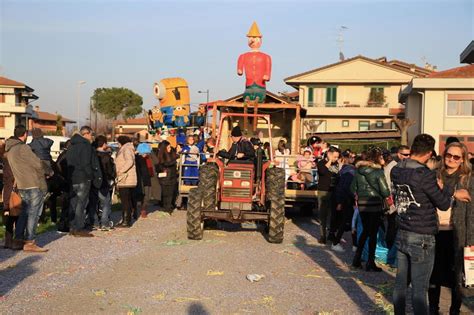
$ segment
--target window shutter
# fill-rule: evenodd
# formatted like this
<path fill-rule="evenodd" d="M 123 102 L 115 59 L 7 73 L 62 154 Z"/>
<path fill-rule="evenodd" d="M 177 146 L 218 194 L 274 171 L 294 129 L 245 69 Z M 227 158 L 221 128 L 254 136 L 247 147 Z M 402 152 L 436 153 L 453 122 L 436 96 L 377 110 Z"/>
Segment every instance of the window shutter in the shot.
<path fill-rule="evenodd" d="M 314 89 L 311 87 L 309 87 L 308 90 L 308 106 L 311 106 L 311 108 L 314 104 Z"/>

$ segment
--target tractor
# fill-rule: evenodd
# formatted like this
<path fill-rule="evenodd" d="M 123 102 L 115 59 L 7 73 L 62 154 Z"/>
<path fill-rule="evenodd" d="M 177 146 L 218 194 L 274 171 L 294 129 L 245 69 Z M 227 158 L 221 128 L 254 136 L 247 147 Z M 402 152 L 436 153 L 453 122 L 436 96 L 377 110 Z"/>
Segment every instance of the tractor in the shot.
<path fill-rule="evenodd" d="M 285 211 L 285 170 L 273 166 L 273 152 L 270 147 L 269 158 L 265 159 L 265 154 L 262 148 L 257 147 L 255 161 L 223 160 L 217 156 L 217 152 L 200 168 L 199 183 L 197 187 L 190 190 L 187 211 L 187 234 L 189 239 L 198 240 L 203 239 L 204 222 L 209 220 L 226 221 L 233 223 L 253 222 L 266 222 L 268 235 L 267 240 L 272 243 L 282 243 L 284 235 Z M 271 144 L 271 128 L 270 115 L 252 114 L 221 113 L 220 125 L 216 148 L 222 147 L 226 139 L 223 135 L 226 126 L 231 126 L 236 119 L 254 119 L 254 126 L 261 125 L 266 125 L 266 131 L 265 140 Z"/>

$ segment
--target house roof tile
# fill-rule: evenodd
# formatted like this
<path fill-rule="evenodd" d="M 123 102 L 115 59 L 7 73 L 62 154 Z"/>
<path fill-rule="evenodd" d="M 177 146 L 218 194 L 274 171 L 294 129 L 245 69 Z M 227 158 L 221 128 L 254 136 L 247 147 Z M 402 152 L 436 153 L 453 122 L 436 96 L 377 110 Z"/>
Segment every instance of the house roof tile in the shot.
<path fill-rule="evenodd" d="M 427 75 L 419 72 L 421 71 L 416 72 L 418 68 L 426 71 L 428 70 L 418 67 L 415 68 L 415 73 L 406 67 L 399 65 L 397 67 L 396 63 L 403 63 L 396 60 L 389 62 L 385 62 L 380 59 L 373 59 L 360 55 L 341 61 L 321 67 L 288 77 L 284 79 L 285 82 L 292 79 L 318 71 L 326 69 L 339 65 L 353 61 L 359 59 L 378 64 L 382 66 L 390 68 L 397 71 L 401 71 L 412 75 L 419 76 L 423 76 Z M 392 62 L 395 64 L 390 63 Z M 405 63 L 404 63 L 404 64 L 409 65 Z"/>
<path fill-rule="evenodd" d="M 1 77 L 0 75 L 0 85 L 7 86 L 19 86 L 24 87 L 25 85 L 24 83 L 12 80 L 5 77 Z"/>
<path fill-rule="evenodd" d="M 36 121 L 37 120 L 56 121 L 57 117 L 58 114 L 49 113 L 49 112 L 36 111 L 37 115 Z M 62 117 L 62 121 L 68 123 L 74 123 L 76 122 L 72 120 L 65 117 Z"/>
<path fill-rule="evenodd" d="M 427 78 L 474 78 L 474 64 L 470 65 L 468 65 L 450 69 L 430 74 Z"/>

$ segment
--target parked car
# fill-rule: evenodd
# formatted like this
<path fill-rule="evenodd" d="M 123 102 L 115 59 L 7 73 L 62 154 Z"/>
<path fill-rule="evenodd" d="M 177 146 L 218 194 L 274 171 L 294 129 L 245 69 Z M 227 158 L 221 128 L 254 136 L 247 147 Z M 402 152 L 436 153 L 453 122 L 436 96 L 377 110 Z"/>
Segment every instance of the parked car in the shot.
<path fill-rule="evenodd" d="M 51 148 L 51 154 L 53 161 L 56 161 L 60 153 L 64 148 L 65 144 L 70 138 L 61 136 L 52 136 L 46 135 L 43 137 L 53 140 L 54 142 Z M 34 139 L 30 136 L 28 136 L 27 139 L 26 143 L 29 144 Z"/>

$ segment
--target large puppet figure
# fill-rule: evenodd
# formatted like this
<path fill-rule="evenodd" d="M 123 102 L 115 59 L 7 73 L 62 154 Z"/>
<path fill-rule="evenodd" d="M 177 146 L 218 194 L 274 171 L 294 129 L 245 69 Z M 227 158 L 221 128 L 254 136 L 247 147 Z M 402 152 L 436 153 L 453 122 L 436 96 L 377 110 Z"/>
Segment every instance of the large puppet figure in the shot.
<path fill-rule="evenodd" d="M 182 128 L 189 125 L 190 104 L 189 89 L 187 83 L 183 78 L 165 78 L 154 84 L 154 93 L 160 102 L 160 109 L 163 116 L 163 123 L 169 128 L 177 127 L 178 128 Z"/>
<path fill-rule="evenodd" d="M 248 44 L 252 51 L 240 55 L 238 59 L 237 73 L 240 77 L 245 71 L 246 81 L 246 86 L 244 94 L 244 101 L 249 100 L 257 100 L 260 104 L 264 102 L 266 94 L 266 82 L 270 80 L 271 76 L 271 57 L 264 53 L 260 52 L 260 48 L 262 43 L 262 36 L 255 21 L 251 27 L 247 35 L 248 39 Z"/>

